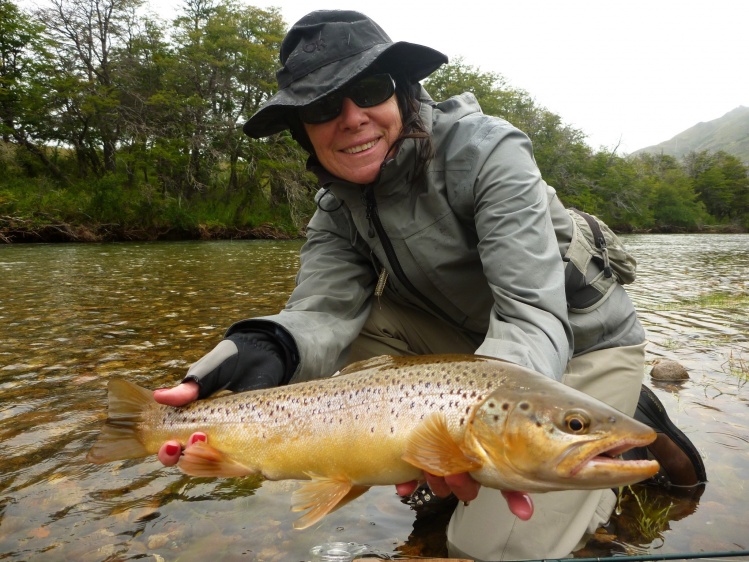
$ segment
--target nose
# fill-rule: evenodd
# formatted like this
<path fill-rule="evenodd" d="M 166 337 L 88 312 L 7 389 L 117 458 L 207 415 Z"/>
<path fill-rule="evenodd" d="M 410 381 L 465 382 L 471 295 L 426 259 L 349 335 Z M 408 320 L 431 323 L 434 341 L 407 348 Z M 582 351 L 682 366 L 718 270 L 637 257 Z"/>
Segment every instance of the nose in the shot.
<path fill-rule="evenodd" d="M 343 99 L 342 109 L 339 118 L 342 125 L 348 128 L 355 128 L 360 126 L 368 120 L 368 115 L 365 108 L 361 108 L 349 98 L 347 97 Z"/>

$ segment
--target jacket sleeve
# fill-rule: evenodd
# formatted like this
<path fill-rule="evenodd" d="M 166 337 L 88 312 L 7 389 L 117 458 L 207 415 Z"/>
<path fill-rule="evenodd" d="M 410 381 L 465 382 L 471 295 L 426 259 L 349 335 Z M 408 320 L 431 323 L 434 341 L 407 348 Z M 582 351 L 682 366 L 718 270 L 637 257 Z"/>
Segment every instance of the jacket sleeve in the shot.
<path fill-rule="evenodd" d="M 505 122 L 501 123 L 474 140 L 478 143 L 478 154 L 484 155 L 477 163 L 478 172 L 474 184 L 474 209 L 479 253 L 494 300 L 487 335 L 477 353 L 496 357 L 531 368 L 559 380 L 572 353 L 572 334 L 567 315 L 563 267 L 549 209 L 547 187 L 533 158 L 530 140 L 521 132 Z"/>
<path fill-rule="evenodd" d="M 360 240 L 351 220 L 348 209 L 331 195 L 325 196 L 327 190 L 321 190 L 316 197 L 319 204 L 321 196 L 325 198 L 324 205 L 319 206 L 307 228 L 307 239 L 301 250 L 300 265 L 295 287 L 284 309 L 279 314 L 242 321 L 243 329 L 252 330 L 253 323 L 263 326 L 269 322 L 279 325 L 293 338 L 299 357 L 299 364 L 292 378 L 294 382 L 329 376 L 342 366 L 337 363 L 342 354 L 361 330 L 369 314 L 376 278 L 376 273 L 369 259 L 365 243 Z"/>

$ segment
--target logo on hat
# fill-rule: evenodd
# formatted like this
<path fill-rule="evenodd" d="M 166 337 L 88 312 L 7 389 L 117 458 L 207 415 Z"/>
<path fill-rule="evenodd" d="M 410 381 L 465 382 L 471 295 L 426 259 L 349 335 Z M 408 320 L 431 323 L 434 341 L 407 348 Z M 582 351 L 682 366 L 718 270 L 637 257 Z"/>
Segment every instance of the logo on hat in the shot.
<path fill-rule="evenodd" d="M 303 46 L 303 52 L 310 54 L 316 52 L 314 51 L 319 51 L 326 47 L 325 39 L 321 38 L 309 43 L 308 43 Z"/>

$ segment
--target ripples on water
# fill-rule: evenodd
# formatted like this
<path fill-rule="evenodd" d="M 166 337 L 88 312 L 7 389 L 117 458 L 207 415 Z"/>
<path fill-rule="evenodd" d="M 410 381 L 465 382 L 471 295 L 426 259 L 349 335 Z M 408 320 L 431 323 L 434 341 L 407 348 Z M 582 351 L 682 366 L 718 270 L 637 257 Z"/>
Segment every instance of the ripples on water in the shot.
<path fill-rule="evenodd" d="M 258 483 L 251 479 L 219 480 L 186 477 L 151 458 L 94 466 L 83 459 L 99 429 L 105 410 L 105 380 L 110 376 L 126 377 L 150 388 L 170 385 L 181 377 L 189 364 L 213 347 L 231 321 L 278 311 L 292 288 L 298 262 L 299 242 L 206 242 L 202 243 L 0 246 L 0 485 L 0 560 L 65 559 L 91 561 L 151 557 L 157 560 L 306 560 L 309 547 L 332 539 L 366 543 L 380 553 L 441 555 L 444 538 L 442 526 L 414 525 L 414 513 L 398 501 L 392 489 L 382 486 L 328 517 L 316 528 L 300 532 L 291 530 L 290 497 L 294 482 Z M 641 487 L 624 497 L 622 515 L 587 545 L 586 554 L 713 551 L 749 548 L 743 518 L 749 496 L 743 477 L 749 467 L 749 429 L 746 381 L 749 369 L 749 235 L 632 235 L 624 239 L 639 260 L 639 279 L 629 290 L 650 336 L 649 359 L 663 357 L 678 360 L 690 370 L 691 380 L 676 386 L 645 381 L 655 389 L 673 419 L 694 441 L 704 457 L 710 481 L 699 498 L 690 498 Z"/>

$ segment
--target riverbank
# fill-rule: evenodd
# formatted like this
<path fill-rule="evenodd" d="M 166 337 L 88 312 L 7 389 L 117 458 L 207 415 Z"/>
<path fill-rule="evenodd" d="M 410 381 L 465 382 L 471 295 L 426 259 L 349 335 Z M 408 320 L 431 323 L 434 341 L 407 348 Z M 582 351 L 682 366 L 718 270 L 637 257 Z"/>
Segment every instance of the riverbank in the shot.
<path fill-rule="evenodd" d="M 218 240 L 263 239 L 289 240 L 300 237 L 299 233 L 292 232 L 270 224 L 265 224 L 255 227 L 236 227 L 220 225 L 199 224 L 191 228 L 175 227 L 141 227 L 116 224 L 101 224 L 85 225 L 60 222 L 35 222 L 14 217 L 0 217 L 0 243 L 8 244 L 23 243 L 80 243 L 103 242 L 142 241 Z"/>
<path fill-rule="evenodd" d="M 302 232 L 296 232 L 266 223 L 256 227 L 239 227 L 216 224 L 199 224 L 193 227 L 144 227 L 115 224 L 94 224 L 88 225 L 51 221 L 47 222 L 26 220 L 18 217 L 2 216 L 0 220 L 0 243 L 8 244 L 21 243 L 76 243 L 99 242 L 205 240 L 249 240 L 253 239 L 290 240 L 302 237 Z M 686 234 L 693 233 L 716 234 L 738 234 L 748 232 L 736 225 L 703 225 L 696 229 L 683 229 L 670 227 L 647 229 L 647 230 L 628 228 L 617 230 L 621 234 Z"/>

